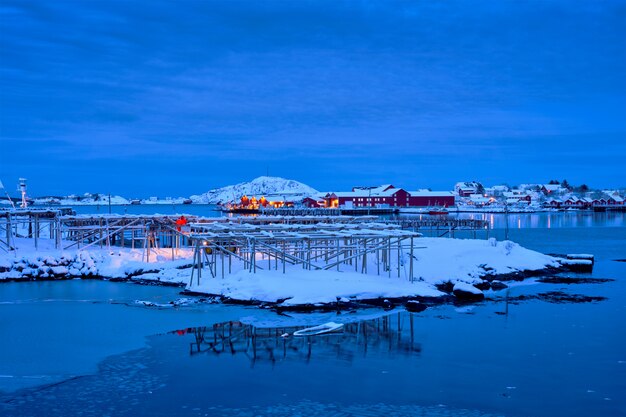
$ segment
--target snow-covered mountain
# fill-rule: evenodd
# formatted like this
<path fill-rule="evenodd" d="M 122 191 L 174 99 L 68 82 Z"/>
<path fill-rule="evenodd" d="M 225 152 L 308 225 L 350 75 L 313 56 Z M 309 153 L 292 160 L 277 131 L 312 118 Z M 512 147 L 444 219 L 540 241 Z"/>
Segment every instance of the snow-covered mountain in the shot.
<path fill-rule="evenodd" d="M 276 177 L 261 176 L 251 181 L 211 190 L 201 195 L 193 195 L 190 197 L 194 203 L 207 204 L 213 204 L 237 201 L 244 195 L 250 196 L 287 195 L 295 195 L 310 196 L 318 193 L 318 191 L 303 183 L 293 180 Z"/>

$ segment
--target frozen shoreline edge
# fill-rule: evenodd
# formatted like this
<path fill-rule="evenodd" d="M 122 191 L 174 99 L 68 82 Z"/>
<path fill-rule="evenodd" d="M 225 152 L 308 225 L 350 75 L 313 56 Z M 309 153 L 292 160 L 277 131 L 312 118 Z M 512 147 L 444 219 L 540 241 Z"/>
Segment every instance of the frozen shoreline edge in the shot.
<path fill-rule="evenodd" d="M 423 306 L 416 309 L 420 311 L 430 306 L 455 303 L 471 303 L 485 300 L 489 301 L 490 297 L 482 297 L 478 299 L 468 298 L 455 294 L 452 281 L 447 281 L 437 285 L 437 289 L 445 295 L 435 296 L 377 297 L 345 301 L 339 300 L 329 303 L 302 304 L 292 305 L 281 305 L 285 300 L 281 299 L 273 302 L 251 299 L 239 299 L 217 294 L 185 289 L 186 283 L 170 282 L 141 278 L 142 274 L 126 277 L 110 277 L 98 275 L 82 276 L 8 278 L 0 280 L 0 284 L 12 282 L 27 282 L 48 281 L 93 280 L 106 281 L 151 286 L 177 287 L 182 289 L 179 294 L 185 296 L 208 297 L 227 305 L 242 305 L 273 309 L 279 312 L 285 311 L 298 312 L 329 311 L 342 311 L 363 308 L 387 308 L 404 307 L 408 310 L 415 309 L 417 303 Z M 493 283 L 504 285 L 493 291 L 497 291 L 508 288 L 505 282 L 520 282 L 530 278 L 551 274 L 566 272 L 570 270 L 565 264 L 558 267 L 548 266 L 542 269 L 517 271 L 504 274 L 489 274 L 482 277 L 482 282 L 474 285 L 481 292 L 486 289 L 490 289 Z M 412 305 L 406 304 L 416 303 Z"/>

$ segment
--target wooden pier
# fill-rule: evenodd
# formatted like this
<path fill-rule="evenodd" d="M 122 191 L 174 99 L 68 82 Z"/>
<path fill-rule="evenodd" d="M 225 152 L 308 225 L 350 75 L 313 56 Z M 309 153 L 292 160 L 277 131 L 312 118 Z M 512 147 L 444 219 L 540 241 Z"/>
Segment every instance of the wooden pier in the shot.
<path fill-rule="evenodd" d="M 345 216 L 347 215 L 262 215 L 257 216 L 249 216 L 225 217 L 210 219 L 219 222 L 225 222 L 241 224 L 307 224 L 330 223 L 350 223 L 373 222 L 379 222 L 379 217 L 375 215 Z"/>
<path fill-rule="evenodd" d="M 455 232 L 462 231 L 472 231 L 475 239 L 478 231 L 484 231 L 488 239 L 490 232 L 490 225 L 488 221 L 475 219 L 462 219 L 443 217 L 431 217 L 421 219 L 403 218 L 388 220 L 380 220 L 385 223 L 397 225 L 406 230 L 411 230 L 417 232 L 423 232 L 428 231 L 432 235 L 439 237 L 449 236 L 454 238 Z"/>
<path fill-rule="evenodd" d="M 281 208 L 267 207 L 262 207 L 258 209 L 237 209 L 225 210 L 226 213 L 243 214 L 258 214 L 270 216 L 342 216 L 346 215 L 357 216 L 382 215 L 389 215 L 398 213 L 399 209 L 395 207 L 382 208 L 378 207 L 338 208 L 319 208 L 297 207 L 285 207 Z"/>

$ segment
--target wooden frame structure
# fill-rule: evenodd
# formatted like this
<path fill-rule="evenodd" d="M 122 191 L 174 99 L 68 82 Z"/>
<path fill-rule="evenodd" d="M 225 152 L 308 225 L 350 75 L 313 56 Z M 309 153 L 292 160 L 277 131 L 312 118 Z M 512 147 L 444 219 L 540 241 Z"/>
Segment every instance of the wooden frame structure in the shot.
<path fill-rule="evenodd" d="M 70 208 L 61 208 L 57 209 L 26 209 L 0 210 L 0 249 L 7 251 L 15 250 L 15 238 L 33 238 L 36 250 L 39 246 L 39 241 L 44 235 L 55 242 L 55 249 L 61 239 L 59 217 L 72 212 Z"/>
<path fill-rule="evenodd" d="M 189 242 L 185 233 L 176 224 L 176 220 L 181 216 L 175 215 L 111 215 L 89 216 L 82 215 L 78 216 L 64 216 L 60 218 L 60 226 L 63 231 L 64 240 L 73 242 L 63 247 L 63 249 L 85 249 L 96 245 L 101 248 L 115 246 L 144 250 L 143 260 L 150 262 L 151 253 L 157 248 L 170 248 L 172 260 L 180 248 L 189 246 Z M 189 220 L 198 221 L 197 216 L 188 216 Z"/>
<path fill-rule="evenodd" d="M 203 271 L 207 266 L 212 279 L 233 272 L 233 261 L 239 262 L 239 270 L 243 269 L 255 274 L 259 270 L 279 270 L 286 274 L 288 267 L 299 266 L 308 270 L 351 270 L 366 274 L 369 268 L 376 268 L 376 275 L 386 274 L 391 278 L 392 272 L 400 278 L 403 267 L 409 279 L 413 280 L 413 252 L 416 248 L 413 240 L 421 234 L 400 229 L 399 226 L 382 223 L 368 223 L 346 224 L 331 223 L 310 225 L 282 224 L 259 225 L 211 223 L 212 224 L 193 224 L 192 228 L 195 232 L 189 235 L 194 247 L 193 266 L 189 285 L 192 286 L 194 275 L 199 286 Z M 409 259 L 405 262 L 405 251 Z"/>
<path fill-rule="evenodd" d="M 305 269 L 341 269 L 352 268 L 363 273 L 374 267 L 378 275 L 385 273 L 391 276 L 391 269 L 396 265 L 398 277 L 403 261 L 403 245 L 411 255 L 409 277 L 413 276 L 412 252 L 415 248 L 413 239 L 421 235 L 416 231 L 427 230 L 434 231 L 441 236 L 448 234 L 453 237 L 455 230 L 474 230 L 486 230 L 489 238 L 489 222 L 482 220 L 439 218 L 383 220 L 375 216 L 270 216 L 206 218 L 195 216 L 186 216 L 190 224 L 182 229 L 176 222 L 180 215 L 74 215 L 71 209 L 0 210 L 0 249 L 7 251 L 15 249 L 15 238 L 33 238 L 36 250 L 42 238 L 53 240 L 55 249 L 86 249 L 96 246 L 100 248 L 120 247 L 143 250 L 143 260 L 149 262 L 158 255 L 179 256 L 181 248 L 193 248 L 193 264 L 192 277 L 197 276 L 198 282 L 206 265 L 212 277 L 233 272 L 233 263 L 242 263 L 244 268 L 254 273 L 258 269 L 282 269 L 284 273 L 288 266 L 300 265 Z"/>

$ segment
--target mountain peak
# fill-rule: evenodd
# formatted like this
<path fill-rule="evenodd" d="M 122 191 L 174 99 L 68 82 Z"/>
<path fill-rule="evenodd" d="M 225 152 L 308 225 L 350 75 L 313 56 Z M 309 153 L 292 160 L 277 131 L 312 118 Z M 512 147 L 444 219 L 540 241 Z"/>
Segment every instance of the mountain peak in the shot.
<path fill-rule="evenodd" d="M 244 195 L 261 197 L 259 196 L 274 194 L 288 194 L 290 195 L 299 194 L 303 196 L 310 196 L 318 193 L 318 191 L 307 185 L 297 181 L 279 177 L 261 176 L 250 181 L 211 190 L 203 194 L 191 196 L 191 199 L 196 203 L 212 204 L 223 203 L 238 201 Z"/>

